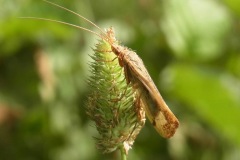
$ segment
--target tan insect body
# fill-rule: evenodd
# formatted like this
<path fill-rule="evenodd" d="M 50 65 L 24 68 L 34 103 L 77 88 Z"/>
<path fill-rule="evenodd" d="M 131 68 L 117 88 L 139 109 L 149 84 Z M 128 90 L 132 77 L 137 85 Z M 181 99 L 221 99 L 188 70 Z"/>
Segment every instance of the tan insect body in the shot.
<path fill-rule="evenodd" d="M 127 82 L 128 83 L 132 82 L 134 87 L 135 85 L 139 93 L 139 96 L 141 96 L 142 103 L 144 104 L 144 108 L 148 118 L 155 128 L 163 137 L 168 138 L 172 137 L 176 131 L 179 125 L 179 122 L 175 116 L 168 107 L 163 99 L 153 81 L 147 71 L 140 57 L 134 52 L 125 47 L 121 46 L 117 44 L 113 43 L 112 48 L 113 52 L 119 57 L 120 64 L 124 67 L 125 75 Z M 107 32 L 109 35 L 113 36 L 113 33 L 108 33 L 112 31 L 111 29 Z"/>

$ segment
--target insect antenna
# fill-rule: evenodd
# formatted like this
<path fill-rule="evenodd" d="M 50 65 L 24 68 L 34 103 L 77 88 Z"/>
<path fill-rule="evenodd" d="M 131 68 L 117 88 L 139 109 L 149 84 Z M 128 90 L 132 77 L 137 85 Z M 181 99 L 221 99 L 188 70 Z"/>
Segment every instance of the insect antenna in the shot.
<path fill-rule="evenodd" d="M 105 39 L 102 35 L 95 32 L 86 28 L 80 26 L 65 22 L 51 19 L 44 18 L 34 17 L 20 17 L 18 18 L 27 19 L 31 19 L 38 20 L 49 21 L 58 23 L 74 27 L 80 29 L 84 30 L 85 31 L 89 32 L 96 35 L 97 36 L 103 39 Z"/>
<path fill-rule="evenodd" d="M 83 16 L 71 10 L 59 5 L 52 2 L 46 1 L 48 0 L 42 0 L 45 2 L 50 4 L 54 6 L 62 9 L 75 15 L 76 15 L 84 20 L 89 23 L 100 31 L 102 35 L 104 35 L 105 38 L 102 39 L 109 39 L 109 38 L 106 34 L 101 28 L 91 21 Z"/>

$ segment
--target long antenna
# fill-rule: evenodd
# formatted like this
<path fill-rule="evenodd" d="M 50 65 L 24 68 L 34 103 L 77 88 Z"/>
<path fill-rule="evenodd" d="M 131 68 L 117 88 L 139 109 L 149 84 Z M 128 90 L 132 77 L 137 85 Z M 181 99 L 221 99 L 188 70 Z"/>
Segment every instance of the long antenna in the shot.
<path fill-rule="evenodd" d="M 83 16 L 71 10 L 59 5 L 52 2 L 46 1 L 48 0 L 43 0 L 43 1 L 48 3 L 54 6 L 62 9 L 74 14 L 83 19 L 95 27 L 101 31 L 104 36 L 106 36 L 105 32 L 98 26 L 94 23 Z"/>
<path fill-rule="evenodd" d="M 41 20 L 54 22 L 59 23 L 70 26 L 80 29 L 81 29 L 88 32 L 92 33 L 103 39 L 105 38 L 101 37 L 103 36 L 93 31 L 83 27 L 69 23 L 61 21 L 50 19 L 45 18 L 31 17 L 20 17 L 18 18 L 26 19 L 30 19 Z"/>

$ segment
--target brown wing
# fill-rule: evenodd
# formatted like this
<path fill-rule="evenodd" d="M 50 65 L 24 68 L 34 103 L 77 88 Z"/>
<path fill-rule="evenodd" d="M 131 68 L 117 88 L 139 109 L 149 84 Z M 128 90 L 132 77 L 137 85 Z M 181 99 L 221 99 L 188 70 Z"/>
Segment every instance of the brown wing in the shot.
<path fill-rule="evenodd" d="M 164 137 L 168 138 L 172 136 L 175 132 L 178 127 L 179 123 L 176 117 L 175 116 L 168 107 L 163 99 L 160 94 L 157 88 L 152 80 L 141 59 L 136 53 L 132 51 L 129 51 L 124 53 L 124 58 L 122 58 L 127 78 L 129 76 L 129 80 L 138 85 L 142 93 L 143 104 L 145 105 L 145 110 L 149 119 L 159 133 Z"/>

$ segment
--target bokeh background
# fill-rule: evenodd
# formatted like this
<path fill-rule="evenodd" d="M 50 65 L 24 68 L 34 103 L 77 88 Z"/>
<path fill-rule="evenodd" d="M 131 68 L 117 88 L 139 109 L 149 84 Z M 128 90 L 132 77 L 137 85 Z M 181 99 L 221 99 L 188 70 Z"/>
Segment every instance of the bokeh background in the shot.
<path fill-rule="evenodd" d="M 240 160 L 240 0 L 137 0 L 133 1 L 125 0 L 118 1 L 106 0 L 55 0 L 52 1 L 77 12 L 83 15 L 103 28 L 114 27 L 118 38 L 123 44 L 136 51 L 143 60 L 153 79 L 167 103 L 179 119 L 181 124 L 177 132 L 173 138 L 167 140 L 159 136 L 149 122 L 145 125 L 129 153 L 128 160 Z M 82 160 L 115 159 L 119 158 L 119 153 L 103 154 L 96 149 L 93 137 L 97 135 L 94 125 L 85 114 L 85 104 L 89 91 L 86 81 L 90 74 L 88 65 L 92 51 L 99 38 L 87 32 L 57 23 L 17 18 L 23 16 L 31 16 L 55 19 L 77 24 L 98 32 L 98 30 L 86 22 L 75 16 L 40 0 L 0 0 L 0 120 L 0 160 Z"/>

